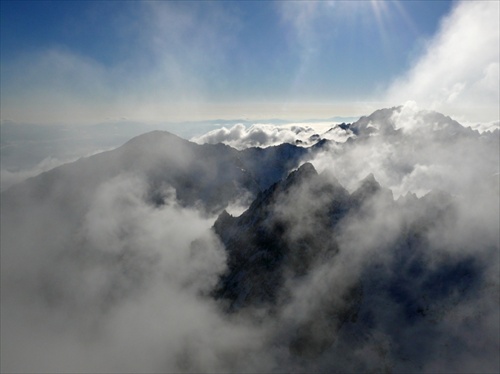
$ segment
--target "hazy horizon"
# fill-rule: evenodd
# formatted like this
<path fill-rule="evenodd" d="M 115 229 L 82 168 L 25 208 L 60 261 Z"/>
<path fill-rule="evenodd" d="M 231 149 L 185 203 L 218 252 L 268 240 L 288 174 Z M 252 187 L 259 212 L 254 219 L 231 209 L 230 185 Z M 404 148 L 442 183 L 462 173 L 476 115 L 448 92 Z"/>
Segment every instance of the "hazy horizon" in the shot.
<path fill-rule="evenodd" d="M 1 21 L 1 92 L 2 122 L 40 124 L 94 124 L 124 119 L 137 122 L 166 122 L 223 119 L 248 119 L 253 121 L 270 118 L 297 120 L 301 119 L 367 115 L 377 109 L 401 105 L 410 99 L 423 108 L 441 111 L 461 122 L 490 122 L 499 120 L 498 100 L 499 40 L 498 3 L 485 1 L 420 1 L 241 2 L 22 2 L 2 1 Z"/>

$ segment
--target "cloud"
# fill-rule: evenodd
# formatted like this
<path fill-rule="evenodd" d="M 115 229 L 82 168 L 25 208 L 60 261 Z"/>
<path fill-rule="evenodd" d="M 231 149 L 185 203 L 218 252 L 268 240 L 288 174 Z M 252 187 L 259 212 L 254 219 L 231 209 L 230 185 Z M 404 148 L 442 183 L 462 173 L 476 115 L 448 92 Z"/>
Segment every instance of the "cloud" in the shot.
<path fill-rule="evenodd" d="M 272 317 L 260 311 L 254 313 L 275 321 L 270 327 L 272 347 L 267 349 L 280 359 L 280 368 L 290 368 L 302 372 L 323 372 L 328 371 L 351 372 L 389 371 L 400 372 L 428 371 L 489 372 L 498 369 L 498 351 L 499 313 L 496 300 L 500 289 L 499 278 L 498 189 L 487 181 L 488 174 L 477 176 L 486 179 L 482 188 L 466 175 L 451 176 L 445 166 L 434 169 L 432 178 L 437 188 L 453 191 L 455 196 L 435 191 L 419 199 L 413 196 L 395 202 L 388 190 L 372 191 L 371 187 L 350 196 L 366 196 L 336 223 L 330 221 L 332 215 L 342 214 L 342 201 L 346 201 L 339 190 L 338 183 L 328 172 L 333 164 L 345 168 L 348 163 L 335 152 L 328 161 L 325 173 L 318 175 L 304 172 L 302 178 L 288 180 L 262 195 L 248 212 L 224 229 L 233 268 L 227 272 L 229 299 L 231 292 L 239 291 L 231 305 L 245 313 L 244 304 L 253 301 L 261 308 L 262 300 L 269 300 L 269 293 L 275 293 L 276 305 L 271 303 Z M 347 157 L 365 160 L 365 155 L 352 150 L 366 145 L 359 139 L 346 145 L 350 149 Z M 449 177 L 462 185 L 457 189 L 450 188 Z M 380 143 L 371 142 L 373 154 L 380 147 Z M 379 165 L 378 173 L 395 165 Z M 329 182 L 336 186 L 335 194 L 330 195 Z M 392 149 L 396 160 L 403 149 Z M 483 145 L 475 142 L 476 152 Z M 262 268 L 275 270 L 271 274 Z"/>
<path fill-rule="evenodd" d="M 228 145 L 237 149 L 243 149 L 251 147 L 266 147 L 278 145 L 283 143 L 296 144 L 307 146 L 315 144 L 318 140 L 327 139 L 343 142 L 351 135 L 350 133 L 335 127 L 337 123 L 331 122 L 322 122 L 318 123 L 294 123 L 286 125 L 262 124 L 253 124 L 247 128 L 242 124 L 237 124 L 230 128 L 223 127 L 209 132 L 205 134 L 191 139 L 193 141 L 200 144 L 206 143 L 211 144 L 223 143 Z"/>
<path fill-rule="evenodd" d="M 31 207 L 31 216 L 21 225 L 6 226 L 2 216 L 2 231 L 9 230 L 2 238 L 2 372 L 111 372 L 220 371 L 239 366 L 238 360 L 260 344 L 263 334 L 261 330 L 233 323 L 219 312 L 209 293 L 225 263 L 225 251 L 209 229 L 214 220 L 202 217 L 196 210 L 182 208 L 172 199 L 159 209 L 145 203 L 147 186 L 142 179 L 134 175 L 120 175 L 104 183 L 96 190 L 84 219 L 77 228 L 68 222 L 69 216 L 60 215 L 56 206 L 34 200 L 25 202 Z M 40 228 L 40 217 L 51 223 L 44 228 Z M 44 233 L 51 232 L 48 239 Z"/>
<path fill-rule="evenodd" d="M 414 100 L 422 107 L 450 114 L 458 119 L 473 122 L 482 122 L 497 121 L 499 117 L 498 107 L 499 97 L 500 25 L 498 21 L 499 3 L 487 1 L 463 1 L 456 4 L 451 13 L 442 21 L 439 31 L 427 44 L 425 51 L 413 64 L 408 72 L 394 81 L 388 89 L 387 98 L 390 103 L 398 105 L 408 100 Z"/>
<path fill-rule="evenodd" d="M 493 122 L 473 123 L 467 124 L 472 128 L 482 133 L 485 132 L 490 132 L 499 131 L 500 129 L 500 121 L 491 121 Z"/>
<path fill-rule="evenodd" d="M 373 115 L 360 121 L 373 127 L 382 129 L 380 134 L 359 139 L 353 147 L 333 147 L 313 161 L 318 170 L 330 170 L 344 186 L 350 190 L 366 175 L 373 173 L 381 184 L 393 190 L 396 196 L 404 195 L 409 192 L 417 192 L 421 194 L 437 188 L 454 193 L 468 189 L 471 194 L 474 189 L 473 181 L 486 180 L 493 184 L 493 177 L 499 168 L 497 155 L 498 141 L 496 133 L 486 132 L 482 134 L 463 127 L 453 119 L 432 111 L 421 110 L 411 101 L 405 105 L 385 112 L 378 117 Z M 401 136 L 395 136 L 389 142 L 383 132 L 389 129 L 398 129 L 402 132 Z"/>
<path fill-rule="evenodd" d="M 376 371 L 412 372 L 416 370 L 427 372 L 490 372 L 498 369 L 498 335 L 500 330 L 497 297 L 499 290 L 499 253 L 498 176 L 491 175 L 498 169 L 498 139 L 486 151 L 481 139 L 448 139 L 448 145 L 430 133 L 425 139 L 424 147 L 416 136 L 407 143 L 394 146 L 400 140 L 392 138 L 386 147 L 375 135 L 365 140 L 359 138 L 344 148 L 345 155 L 337 149 L 330 150 L 328 160 L 316 160 L 322 180 L 330 178 L 329 173 L 344 182 L 351 182 L 351 192 L 359 188 L 359 176 L 372 171 L 383 180 L 393 182 L 392 188 L 398 193 L 411 191 L 410 182 L 428 187 L 420 200 L 413 196 L 394 201 L 381 191 L 364 202 L 360 211 L 350 212 L 337 226 L 328 224 L 324 233 L 321 229 L 320 209 L 331 204 L 314 190 L 321 189 L 321 179 L 310 178 L 280 199 L 276 199 L 275 212 L 296 239 L 288 238 L 290 247 L 301 237 L 321 238 L 321 243 L 330 243 L 333 237 L 339 254 L 320 257 L 304 278 L 289 278 L 286 300 L 281 317 L 282 339 L 298 346 L 303 355 L 313 354 L 314 359 L 301 361 L 300 371 L 319 372 L 331 370 L 363 372 Z M 349 314 L 354 320 L 335 319 L 335 311 L 353 307 L 349 300 L 356 300 L 356 289 L 362 284 L 362 296 L 358 311 Z M 425 166 L 419 163 L 427 154 L 432 155 Z M 304 256 L 313 256 L 314 250 L 304 250 Z M 401 168 L 401 163 L 413 166 L 409 169 Z M 392 179 L 399 174 L 403 179 Z"/>

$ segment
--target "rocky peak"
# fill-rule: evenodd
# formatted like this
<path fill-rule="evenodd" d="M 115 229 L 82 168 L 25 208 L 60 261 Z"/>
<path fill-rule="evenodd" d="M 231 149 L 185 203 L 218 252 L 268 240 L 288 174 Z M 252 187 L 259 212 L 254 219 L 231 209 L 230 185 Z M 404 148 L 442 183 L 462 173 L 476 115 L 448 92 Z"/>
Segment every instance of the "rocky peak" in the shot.
<path fill-rule="evenodd" d="M 331 256 L 337 252 L 337 242 L 330 238 L 337 224 L 347 213 L 352 205 L 348 192 L 340 185 L 336 179 L 326 173 L 318 174 L 312 164 L 305 163 L 286 178 L 259 194 L 248 210 L 238 217 L 231 217 L 226 211 L 220 215 L 214 226 L 214 230 L 224 244 L 228 253 L 228 271 L 222 276 L 215 292 L 216 297 L 226 300 L 229 304 L 229 309 L 233 310 L 249 305 L 276 304 L 282 296 L 282 275 L 290 273 L 299 276 L 306 274 L 311 266 L 323 256 Z M 313 227 L 302 224 L 312 220 L 316 223 Z"/>
<path fill-rule="evenodd" d="M 372 173 L 370 173 L 362 180 L 358 189 L 354 191 L 351 195 L 351 199 L 353 204 L 358 207 L 371 201 L 376 198 L 376 199 L 385 204 L 390 204 L 394 202 L 393 195 L 392 191 L 390 189 L 381 187 L 381 186 Z"/>
<path fill-rule="evenodd" d="M 282 184 L 283 189 L 286 189 L 293 185 L 309 180 L 318 176 L 317 172 L 312 164 L 307 162 L 302 165 L 296 170 L 290 173 L 286 180 Z"/>
<path fill-rule="evenodd" d="M 368 135 L 375 131 L 379 131 L 383 133 L 390 133 L 395 131 L 394 123 L 392 117 L 395 111 L 401 109 L 401 105 L 400 107 L 387 108 L 378 110 L 374 112 L 368 116 L 363 116 L 357 121 L 352 124 L 349 128 L 357 135 Z"/>
<path fill-rule="evenodd" d="M 366 198 L 375 194 L 381 189 L 380 185 L 376 180 L 373 174 L 374 173 L 370 173 L 362 180 L 358 189 L 353 192 L 352 197 L 357 200 Z"/>

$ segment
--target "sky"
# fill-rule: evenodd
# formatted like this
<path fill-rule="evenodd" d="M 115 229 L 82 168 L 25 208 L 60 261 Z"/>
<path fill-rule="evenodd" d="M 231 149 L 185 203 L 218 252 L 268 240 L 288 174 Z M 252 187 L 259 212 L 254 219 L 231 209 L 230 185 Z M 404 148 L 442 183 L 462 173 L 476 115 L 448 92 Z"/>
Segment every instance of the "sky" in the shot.
<path fill-rule="evenodd" d="M 154 121 L 281 118 L 292 119 L 366 115 L 382 107 L 401 105 L 410 99 L 436 110 L 453 92 L 470 104 L 469 88 L 482 79 L 490 82 L 489 90 L 471 93 L 485 107 L 465 113 L 448 104 L 448 113 L 470 121 L 498 121 L 498 66 L 498 2 L 401 1 L 262 2 L 258 1 L 172 2 L 1 1 L 1 91 L 2 121 L 37 124 L 91 124 L 119 120 Z M 453 36 L 465 29 L 466 38 L 459 38 L 459 46 L 453 44 Z M 427 102 L 435 91 L 443 93 L 437 99 Z M 462 51 L 457 68 L 456 50 Z"/>
<path fill-rule="evenodd" d="M 3 122 L 39 124 L 93 124 L 124 119 L 144 122 L 217 119 L 255 119 L 272 118 L 297 119 L 363 115 L 382 107 L 404 104 L 408 100 L 415 100 L 423 107 L 441 108 L 452 94 L 469 103 L 471 94 L 484 108 L 462 112 L 452 105 L 444 106 L 448 113 L 470 121 L 498 121 L 498 71 L 498 2 L 402 1 L 263 2 L 258 1 L 180 2 L 113 2 L 1 1 L 1 102 Z M 461 38 L 458 46 L 453 44 L 453 36 L 463 29 L 467 37 Z M 482 79 L 490 82 L 488 87 L 470 88 Z M 436 78 L 427 66 L 438 66 Z M 443 92 L 428 102 L 432 92 Z M 428 81 L 435 85 L 421 84 Z"/>

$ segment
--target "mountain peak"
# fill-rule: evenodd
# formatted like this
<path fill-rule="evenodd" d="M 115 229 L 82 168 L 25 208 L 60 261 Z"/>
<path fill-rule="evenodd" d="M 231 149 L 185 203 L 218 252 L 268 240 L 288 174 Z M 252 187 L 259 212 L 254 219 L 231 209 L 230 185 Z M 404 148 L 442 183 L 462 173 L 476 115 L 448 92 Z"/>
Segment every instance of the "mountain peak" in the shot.
<path fill-rule="evenodd" d="M 317 175 L 317 172 L 314 167 L 310 162 L 305 162 L 307 163 L 302 164 L 295 172 L 299 174 L 307 176 L 308 175 Z"/>
<path fill-rule="evenodd" d="M 390 133 L 395 131 L 394 122 L 392 118 L 395 111 L 399 110 L 403 107 L 399 106 L 399 107 L 386 108 L 377 110 L 368 116 L 363 116 L 357 121 L 352 124 L 350 128 L 356 135 L 369 134 L 375 132 Z"/>
<path fill-rule="evenodd" d="M 361 182 L 362 185 L 376 185 L 380 186 L 380 185 L 375 178 L 373 173 L 369 173 Z"/>
<path fill-rule="evenodd" d="M 156 143 L 167 140 L 176 140 L 186 142 L 186 140 L 181 138 L 174 134 L 167 131 L 155 130 L 154 131 L 148 132 L 144 134 L 137 136 L 128 141 L 128 142 L 124 144 L 128 146 L 132 145 L 136 146 L 145 144 Z"/>
<path fill-rule="evenodd" d="M 304 181 L 309 180 L 318 176 L 317 172 L 312 164 L 307 162 L 302 165 L 296 170 L 290 173 L 286 179 L 282 183 L 280 187 L 285 190 L 286 189 L 293 185 L 300 184 Z"/>
<path fill-rule="evenodd" d="M 310 162 L 307 162 L 303 164 L 298 168 L 290 173 L 287 179 L 292 178 L 301 178 L 299 179 L 313 177 L 318 175 L 318 174 L 314 167 Z"/>
<path fill-rule="evenodd" d="M 352 198 L 356 201 L 362 201 L 369 197 L 370 197 L 378 193 L 382 188 L 381 186 L 375 178 L 373 174 L 374 173 L 370 173 L 361 181 L 360 185 L 352 194 Z"/>

